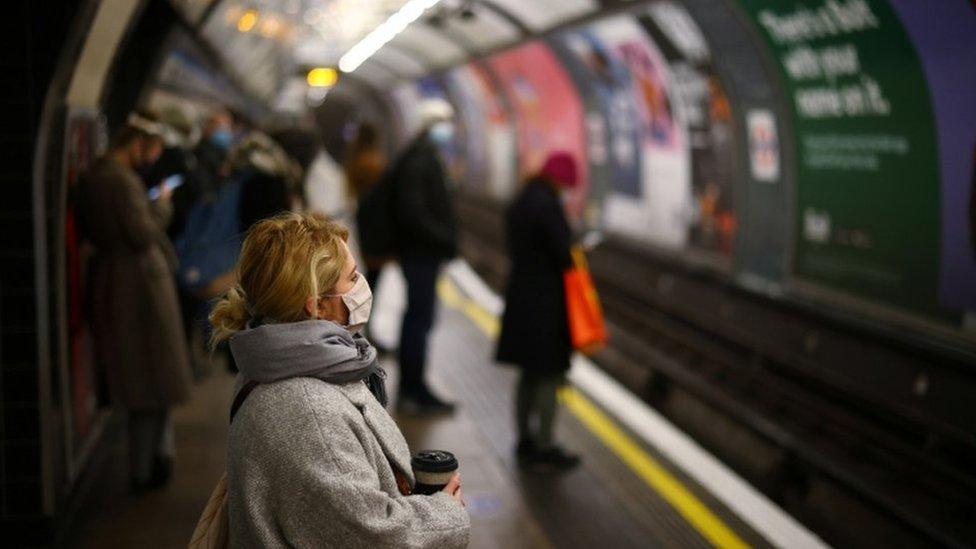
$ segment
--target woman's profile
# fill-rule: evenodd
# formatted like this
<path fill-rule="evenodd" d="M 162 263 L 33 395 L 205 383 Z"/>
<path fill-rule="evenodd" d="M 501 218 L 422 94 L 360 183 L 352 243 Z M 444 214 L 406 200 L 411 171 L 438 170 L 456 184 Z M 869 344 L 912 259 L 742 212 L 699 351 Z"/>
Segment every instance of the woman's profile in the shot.
<path fill-rule="evenodd" d="M 237 268 L 239 283 L 215 307 L 211 315 L 214 342 L 228 340 L 240 371 L 238 390 L 249 390 L 237 409 L 230 429 L 227 470 L 229 542 L 232 547 L 466 547 L 471 523 L 461 500 L 460 477 L 456 475 L 442 491 L 430 496 L 409 494 L 414 484 L 410 452 L 399 429 L 385 409 L 384 374 L 377 361 L 376 351 L 359 332 L 369 319 L 372 295 L 346 244 L 347 230 L 319 215 L 286 213 L 253 225 L 245 239 Z"/>

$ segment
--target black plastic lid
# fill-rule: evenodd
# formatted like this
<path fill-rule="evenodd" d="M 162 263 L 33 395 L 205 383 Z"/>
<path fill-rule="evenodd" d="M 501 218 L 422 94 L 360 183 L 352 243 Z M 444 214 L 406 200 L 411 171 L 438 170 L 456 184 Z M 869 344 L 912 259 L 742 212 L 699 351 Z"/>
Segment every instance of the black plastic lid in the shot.
<path fill-rule="evenodd" d="M 440 450 L 423 450 L 414 455 L 411 461 L 412 468 L 417 471 L 430 472 L 434 473 L 452 471 L 458 468 L 458 461 L 452 453 Z"/>

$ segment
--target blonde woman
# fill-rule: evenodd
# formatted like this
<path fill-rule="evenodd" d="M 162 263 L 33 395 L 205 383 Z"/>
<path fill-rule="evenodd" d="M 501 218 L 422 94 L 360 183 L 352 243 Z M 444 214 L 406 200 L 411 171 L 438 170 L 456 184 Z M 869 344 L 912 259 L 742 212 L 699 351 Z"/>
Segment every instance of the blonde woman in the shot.
<path fill-rule="evenodd" d="M 414 482 L 407 443 L 385 408 L 384 375 L 372 346 L 359 333 L 369 318 L 372 295 L 346 244 L 348 231 L 318 215 L 286 213 L 253 225 L 245 239 L 237 268 L 239 284 L 216 305 L 210 317 L 214 343 L 228 339 L 241 374 L 230 433 L 227 471 L 230 546 L 241 547 L 465 547 L 469 538 L 470 521 L 462 502 L 459 476 L 455 476 L 442 492 L 430 496 L 409 494 Z"/>

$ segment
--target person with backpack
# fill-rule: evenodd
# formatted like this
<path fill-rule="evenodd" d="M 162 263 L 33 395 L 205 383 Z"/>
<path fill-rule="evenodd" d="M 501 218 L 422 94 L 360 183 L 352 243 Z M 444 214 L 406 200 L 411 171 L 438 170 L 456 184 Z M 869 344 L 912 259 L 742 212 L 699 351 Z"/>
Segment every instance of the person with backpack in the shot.
<path fill-rule="evenodd" d="M 172 208 L 168 191 L 163 190 L 155 202 L 150 200 L 136 170 L 151 164 L 158 158 L 163 148 L 162 127 L 150 113 L 133 113 L 114 136 L 109 151 L 82 177 L 78 200 L 78 208 L 84 233 L 95 248 L 91 284 L 93 329 L 98 363 L 104 368 L 113 404 L 125 411 L 127 417 L 131 488 L 135 492 L 164 486 L 170 478 L 174 451 L 169 409 L 190 397 L 190 366 L 173 275 L 175 257 L 165 231 Z"/>
<path fill-rule="evenodd" d="M 348 230 L 318 214 L 287 213 L 256 223 L 246 236 L 237 268 L 239 282 L 215 306 L 210 316 L 214 343 L 228 340 L 240 370 L 231 418 L 226 477 L 213 493 L 191 542 L 191 547 L 230 545 L 234 547 L 371 547 L 464 548 L 470 539 L 470 519 L 463 503 L 460 476 L 456 474 L 441 491 L 429 496 L 412 493 L 416 485 L 409 447 L 386 408 L 385 374 L 378 363 L 376 350 L 360 333 L 370 318 L 372 294 L 347 245 Z"/>
<path fill-rule="evenodd" d="M 409 414 L 450 413 L 456 406 L 433 394 L 425 379 L 428 336 L 435 320 L 436 282 L 442 264 L 457 254 L 457 232 L 447 178 L 438 147 L 449 143 L 453 134 L 453 109 L 445 100 L 430 99 L 421 104 L 422 129 L 394 163 L 387 175 L 392 191 L 392 233 L 396 238 L 395 247 L 407 286 L 407 305 L 402 319 L 399 346 L 400 383 L 397 406 L 399 411 Z"/>

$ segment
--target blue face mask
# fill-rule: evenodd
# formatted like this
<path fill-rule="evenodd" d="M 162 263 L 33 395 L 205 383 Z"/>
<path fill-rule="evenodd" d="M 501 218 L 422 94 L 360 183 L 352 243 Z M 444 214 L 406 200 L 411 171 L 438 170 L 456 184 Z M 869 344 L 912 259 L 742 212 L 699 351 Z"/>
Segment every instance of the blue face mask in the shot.
<path fill-rule="evenodd" d="M 454 126 L 449 122 L 438 122 L 431 127 L 429 131 L 431 139 L 440 145 L 446 145 L 452 141 L 454 134 Z"/>
<path fill-rule="evenodd" d="M 234 139 L 232 132 L 227 129 L 217 129 L 209 137 L 210 141 L 216 146 L 224 150 L 230 149 Z"/>

